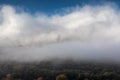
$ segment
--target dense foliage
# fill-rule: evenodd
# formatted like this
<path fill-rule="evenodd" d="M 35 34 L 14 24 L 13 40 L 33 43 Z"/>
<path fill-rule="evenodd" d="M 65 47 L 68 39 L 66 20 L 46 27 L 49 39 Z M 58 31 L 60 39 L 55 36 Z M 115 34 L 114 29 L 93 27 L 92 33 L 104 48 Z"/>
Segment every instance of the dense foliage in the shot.
<path fill-rule="evenodd" d="M 70 60 L 66 60 L 66 61 L 48 61 L 35 62 L 29 63 L 7 62 L 1 62 L 0 67 L 0 80 L 120 80 L 120 65 L 116 64 L 100 63 L 93 62 L 95 63 L 89 62 L 78 62 Z"/>

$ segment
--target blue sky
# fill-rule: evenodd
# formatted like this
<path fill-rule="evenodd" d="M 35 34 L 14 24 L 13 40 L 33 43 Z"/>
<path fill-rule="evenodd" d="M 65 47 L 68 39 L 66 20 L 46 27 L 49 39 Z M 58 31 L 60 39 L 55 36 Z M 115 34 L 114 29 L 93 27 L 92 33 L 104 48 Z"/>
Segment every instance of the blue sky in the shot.
<path fill-rule="evenodd" d="M 120 1 L 118 0 L 0 0 L 0 5 L 8 5 L 17 6 L 22 8 L 27 11 L 31 13 L 42 12 L 48 14 L 52 14 L 58 11 L 58 13 L 61 9 L 66 8 L 77 6 L 92 5 L 92 6 L 101 5 L 108 3 L 117 4 L 118 8 L 119 6 L 120 7 L 119 5 L 120 3 Z"/>

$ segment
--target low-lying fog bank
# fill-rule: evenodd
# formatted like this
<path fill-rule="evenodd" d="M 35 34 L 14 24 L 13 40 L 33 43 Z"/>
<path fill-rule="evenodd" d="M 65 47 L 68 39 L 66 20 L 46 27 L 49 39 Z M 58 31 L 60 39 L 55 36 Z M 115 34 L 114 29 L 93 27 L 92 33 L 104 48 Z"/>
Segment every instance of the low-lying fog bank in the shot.
<path fill-rule="evenodd" d="M 70 59 L 78 61 L 90 61 L 103 62 L 107 61 L 105 62 L 118 62 L 118 63 L 120 62 L 120 58 L 118 57 L 120 57 L 119 52 L 120 52 L 119 45 L 118 46 L 116 45 L 109 45 L 109 47 L 107 46 L 102 46 L 94 45 L 87 43 L 88 44 L 77 42 L 63 42 L 65 43 L 60 43 L 52 44 L 45 46 L 23 47 L 12 47 L 0 48 L 1 49 L 0 60 L 1 61 L 9 61 L 26 62 L 36 62 L 34 61 L 39 62 L 45 60 L 53 60 L 51 59 L 61 60 Z"/>

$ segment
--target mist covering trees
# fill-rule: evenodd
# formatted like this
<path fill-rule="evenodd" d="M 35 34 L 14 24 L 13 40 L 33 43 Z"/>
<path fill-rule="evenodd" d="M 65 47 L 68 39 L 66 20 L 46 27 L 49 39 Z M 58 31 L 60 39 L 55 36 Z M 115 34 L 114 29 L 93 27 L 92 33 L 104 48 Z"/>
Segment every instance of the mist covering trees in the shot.
<path fill-rule="evenodd" d="M 119 80 L 120 78 L 120 65 L 118 64 L 113 64 L 99 63 L 93 62 L 95 63 L 87 62 L 79 62 L 69 61 L 70 60 L 58 63 L 53 61 L 46 61 L 30 63 L 17 63 L 13 62 L 1 63 L 0 66 L 0 80 Z"/>

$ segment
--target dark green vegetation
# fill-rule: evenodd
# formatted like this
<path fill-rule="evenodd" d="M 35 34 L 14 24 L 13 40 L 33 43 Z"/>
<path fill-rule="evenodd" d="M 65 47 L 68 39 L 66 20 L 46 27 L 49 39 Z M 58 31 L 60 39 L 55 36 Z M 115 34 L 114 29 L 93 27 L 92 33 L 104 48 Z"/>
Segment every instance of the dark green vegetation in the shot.
<path fill-rule="evenodd" d="M 57 62 L 49 61 L 44 61 L 37 63 L 39 62 L 25 63 L 5 62 L 0 64 L 0 80 L 120 80 L 120 65 L 116 64 L 96 63 L 95 61 L 94 63 L 90 62 L 78 62 L 70 60 L 65 60 L 67 61 L 55 61 Z"/>

